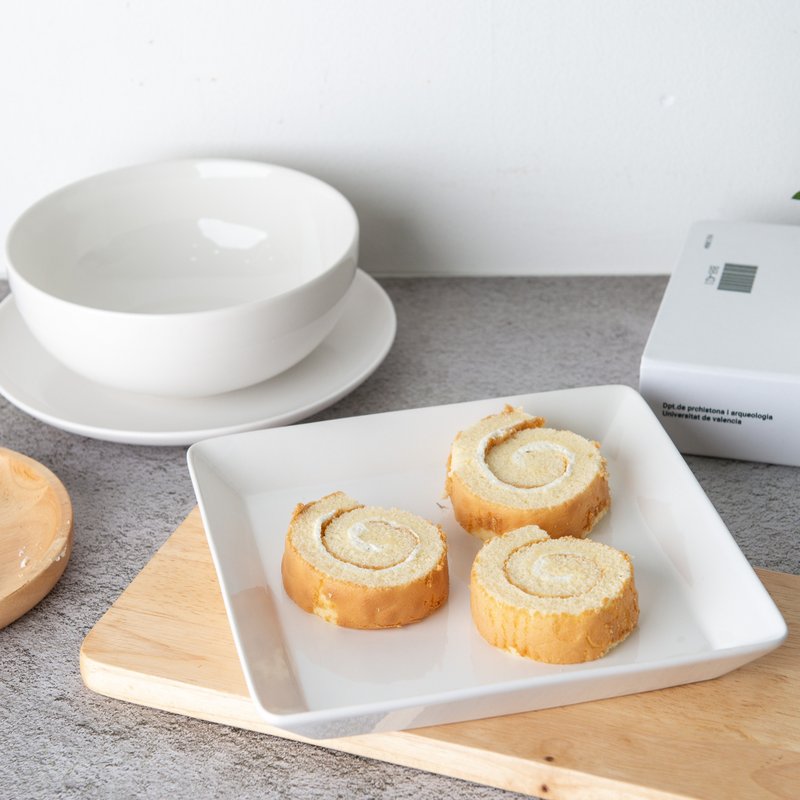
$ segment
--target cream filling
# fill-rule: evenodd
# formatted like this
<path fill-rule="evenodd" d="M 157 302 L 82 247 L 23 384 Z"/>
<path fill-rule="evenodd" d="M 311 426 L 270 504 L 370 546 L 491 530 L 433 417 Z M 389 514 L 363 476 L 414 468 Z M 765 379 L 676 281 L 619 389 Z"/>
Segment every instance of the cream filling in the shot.
<path fill-rule="evenodd" d="M 556 614 L 577 614 L 602 607 L 622 595 L 628 583 L 633 581 L 633 567 L 625 554 L 609 546 L 592 540 L 548 539 L 542 540 L 535 536 L 535 528 L 521 528 L 493 539 L 480 550 L 473 567 L 473 580 L 497 602 L 515 608 L 526 608 L 533 613 Z"/>
<path fill-rule="evenodd" d="M 523 444 L 512 453 L 512 460 L 519 465 L 523 464 L 525 455 L 529 453 L 544 452 L 557 453 L 565 460 L 565 468 L 562 474 L 544 484 L 531 487 L 519 487 L 501 480 L 492 471 L 486 461 L 488 448 L 492 442 L 512 430 L 516 431 L 515 426 L 509 426 L 490 433 L 483 437 L 478 444 L 476 451 L 476 460 L 484 476 L 493 484 L 504 487 L 512 491 L 527 494 L 549 491 L 570 478 L 573 474 L 576 457 L 573 451 L 557 443 L 544 441 L 531 442 Z"/>
<path fill-rule="evenodd" d="M 377 522 L 397 530 L 406 530 L 414 537 L 416 544 L 402 560 L 393 564 L 378 568 L 382 570 L 397 569 L 414 560 L 421 549 L 420 537 L 412 530 L 405 525 L 401 525 L 390 520 L 372 518 L 364 521 L 359 521 L 348 527 L 347 532 L 348 540 L 358 549 L 368 552 L 380 552 L 384 549 L 381 545 L 363 540 L 362 536 L 368 529 L 368 522 Z"/>
<path fill-rule="evenodd" d="M 324 528 L 331 519 L 338 515 L 337 509 L 332 511 L 318 516 L 314 519 L 313 539 L 320 552 L 328 553 L 322 541 Z"/>
<path fill-rule="evenodd" d="M 387 566 L 369 567 L 355 564 L 345 561 L 350 567 L 370 572 L 378 570 L 382 572 L 397 570 L 416 559 L 421 547 L 420 537 L 412 530 L 391 520 L 372 518 L 352 523 L 347 529 L 347 537 L 349 541 L 358 551 L 375 553 L 380 552 L 384 549 L 378 544 L 366 541 L 362 538 L 364 533 L 368 530 L 368 523 L 373 521 L 378 522 L 398 530 L 408 530 L 414 537 L 417 543 L 402 560 Z M 324 532 L 327 525 L 333 518 L 339 516 L 338 511 L 332 511 L 318 516 L 314 521 L 313 540 L 316 548 L 322 555 L 338 559 L 325 545 L 323 541 Z"/>
<path fill-rule="evenodd" d="M 602 580 L 602 571 L 594 561 L 586 556 L 574 553 L 541 553 L 540 548 L 530 547 L 522 547 L 512 553 L 504 566 L 505 577 L 509 582 L 527 594 L 542 597 L 566 598 L 579 596 L 588 593 Z"/>
<path fill-rule="evenodd" d="M 368 531 L 368 525 L 362 521 L 349 526 L 347 530 L 347 535 L 350 542 L 356 549 L 368 552 L 380 552 L 383 548 L 378 544 L 371 542 L 367 542 L 361 536 Z M 383 521 L 386 525 L 398 529 L 401 527 L 389 521 Z"/>

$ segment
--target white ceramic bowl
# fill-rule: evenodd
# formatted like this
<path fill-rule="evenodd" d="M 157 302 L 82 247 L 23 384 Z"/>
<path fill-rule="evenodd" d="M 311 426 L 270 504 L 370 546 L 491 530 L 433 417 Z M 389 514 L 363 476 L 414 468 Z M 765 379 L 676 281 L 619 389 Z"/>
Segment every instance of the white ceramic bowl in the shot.
<path fill-rule="evenodd" d="M 287 369 L 309 354 L 333 328 L 356 272 L 359 224 L 353 208 L 341 194 L 321 181 L 297 171 L 257 162 L 230 160 L 180 160 L 125 168 L 91 177 L 54 192 L 27 210 L 10 230 L 7 243 L 9 281 L 19 311 L 35 338 L 66 366 L 92 380 L 131 391 L 165 395 L 194 396 L 216 394 L 261 382 Z"/>

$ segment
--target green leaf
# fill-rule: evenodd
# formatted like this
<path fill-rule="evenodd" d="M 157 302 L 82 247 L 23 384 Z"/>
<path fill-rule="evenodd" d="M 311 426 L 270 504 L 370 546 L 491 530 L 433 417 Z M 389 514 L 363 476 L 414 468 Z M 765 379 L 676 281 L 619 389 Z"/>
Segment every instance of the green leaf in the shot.
<path fill-rule="evenodd" d="M 793 195 L 792 198 L 792 199 L 796 200 L 800 200 L 800 191 L 799 191 Z"/>

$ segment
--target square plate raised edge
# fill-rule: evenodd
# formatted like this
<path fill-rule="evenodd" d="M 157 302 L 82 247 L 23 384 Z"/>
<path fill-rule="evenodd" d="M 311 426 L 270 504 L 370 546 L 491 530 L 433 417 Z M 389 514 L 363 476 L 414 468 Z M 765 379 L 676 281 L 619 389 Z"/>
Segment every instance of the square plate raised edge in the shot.
<path fill-rule="evenodd" d="M 637 410 L 648 422 L 650 435 L 660 438 L 659 444 L 672 452 L 675 467 L 682 471 L 682 479 L 688 481 L 729 538 L 730 547 L 739 557 L 739 566 L 752 577 L 751 590 L 761 593 L 759 600 L 772 615 L 770 622 L 773 633 L 750 643 L 715 652 L 714 658 L 688 656 L 675 659 L 659 681 L 638 680 L 630 691 L 620 691 L 615 685 L 609 690 L 600 690 L 576 702 L 654 689 L 716 677 L 757 658 L 777 647 L 785 640 L 788 632 L 782 616 L 690 469 L 645 401 L 636 390 L 624 385 L 602 385 L 493 398 L 371 414 L 370 419 L 412 417 L 420 413 L 453 409 L 474 409 L 477 415 L 505 404 L 531 406 L 540 398 L 572 397 L 583 396 L 588 400 L 594 393 L 626 395 L 635 399 Z M 426 706 L 456 707 L 483 697 L 502 697 L 502 691 L 486 691 L 484 686 L 462 690 L 445 699 L 439 695 L 417 696 L 381 703 L 283 714 L 272 711 L 259 701 L 259 692 L 243 650 L 236 618 L 226 589 L 225 570 L 214 541 L 215 532 L 209 523 L 202 482 L 198 477 L 194 462 L 199 454 L 223 446 L 258 446 L 257 438 L 263 440 L 275 433 L 275 428 L 217 437 L 192 445 L 187 453 L 187 460 L 237 650 L 248 688 L 261 716 L 275 727 L 311 738 L 325 738 L 393 729 L 376 722 L 376 715 L 386 717 L 415 705 Z M 351 417 L 296 425 L 291 427 L 331 426 L 365 419 Z M 426 720 L 425 725 L 493 715 L 485 713 L 467 714 L 454 712 L 453 718 Z M 634 677 L 641 670 L 615 667 L 613 671 L 621 678 L 627 673 Z M 499 713 L 514 713 L 501 705 L 494 704 Z M 535 709 L 522 707 L 513 710 L 522 711 Z M 521 687 L 512 687 L 512 694 Z"/>

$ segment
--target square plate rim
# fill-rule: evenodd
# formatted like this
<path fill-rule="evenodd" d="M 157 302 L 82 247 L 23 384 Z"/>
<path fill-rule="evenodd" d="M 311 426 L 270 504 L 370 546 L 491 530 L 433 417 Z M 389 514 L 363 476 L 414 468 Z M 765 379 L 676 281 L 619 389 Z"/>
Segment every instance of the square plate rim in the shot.
<path fill-rule="evenodd" d="M 586 672 L 576 670 L 486 685 L 476 685 L 425 694 L 416 694 L 390 699 L 284 713 L 271 710 L 259 700 L 259 690 L 245 656 L 229 593 L 225 588 L 225 565 L 220 562 L 213 529 L 208 523 L 202 482 L 197 473 L 195 461 L 209 451 L 233 445 L 255 445 L 257 439 L 267 439 L 283 430 L 351 424 L 367 418 L 412 417 L 421 413 L 489 404 L 510 404 L 529 403 L 537 398 L 582 394 L 603 393 L 634 398 L 641 412 L 653 424 L 653 434 L 678 456 L 676 464 L 696 491 L 697 496 L 730 539 L 731 552 L 738 557 L 740 567 L 750 574 L 763 593 L 762 600 L 773 613 L 768 635 L 741 644 L 656 659 L 642 668 L 641 664 L 604 665 L 602 659 L 589 663 L 592 675 L 600 677 L 651 672 L 655 669 L 719 663 L 739 657 L 739 666 L 776 648 L 786 639 L 788 632 L 784 619 L 695 476 L 644 399 L 636 389 L 624 384 L 603 384 L 591 386 L 558 389 L 379 412 L 365 415 L 307 422 L 296 425 L 234 433 L 197 442 L 187 449 L 187 460 L 207 538 L 240 662 L 250 694 L 261 716 L 272 725 L 294 732 L 302 725 L 304 735 L 316 738 L 306 726 L 346 720 L 356 715 L 384 713 L 420 706 L 442 705 L 481 697 L 500 696 L 516 689 L 582 682 Z M 723 668 L 701 679 L 725 674 L 731 668 Z M 680 680 L 662 684 L 664 687 L 693 681 Z M 629 692 L 613 692 L 596 697 L 612 697 Z M 587 665 L 563 665 L 571 667 Z"/>

